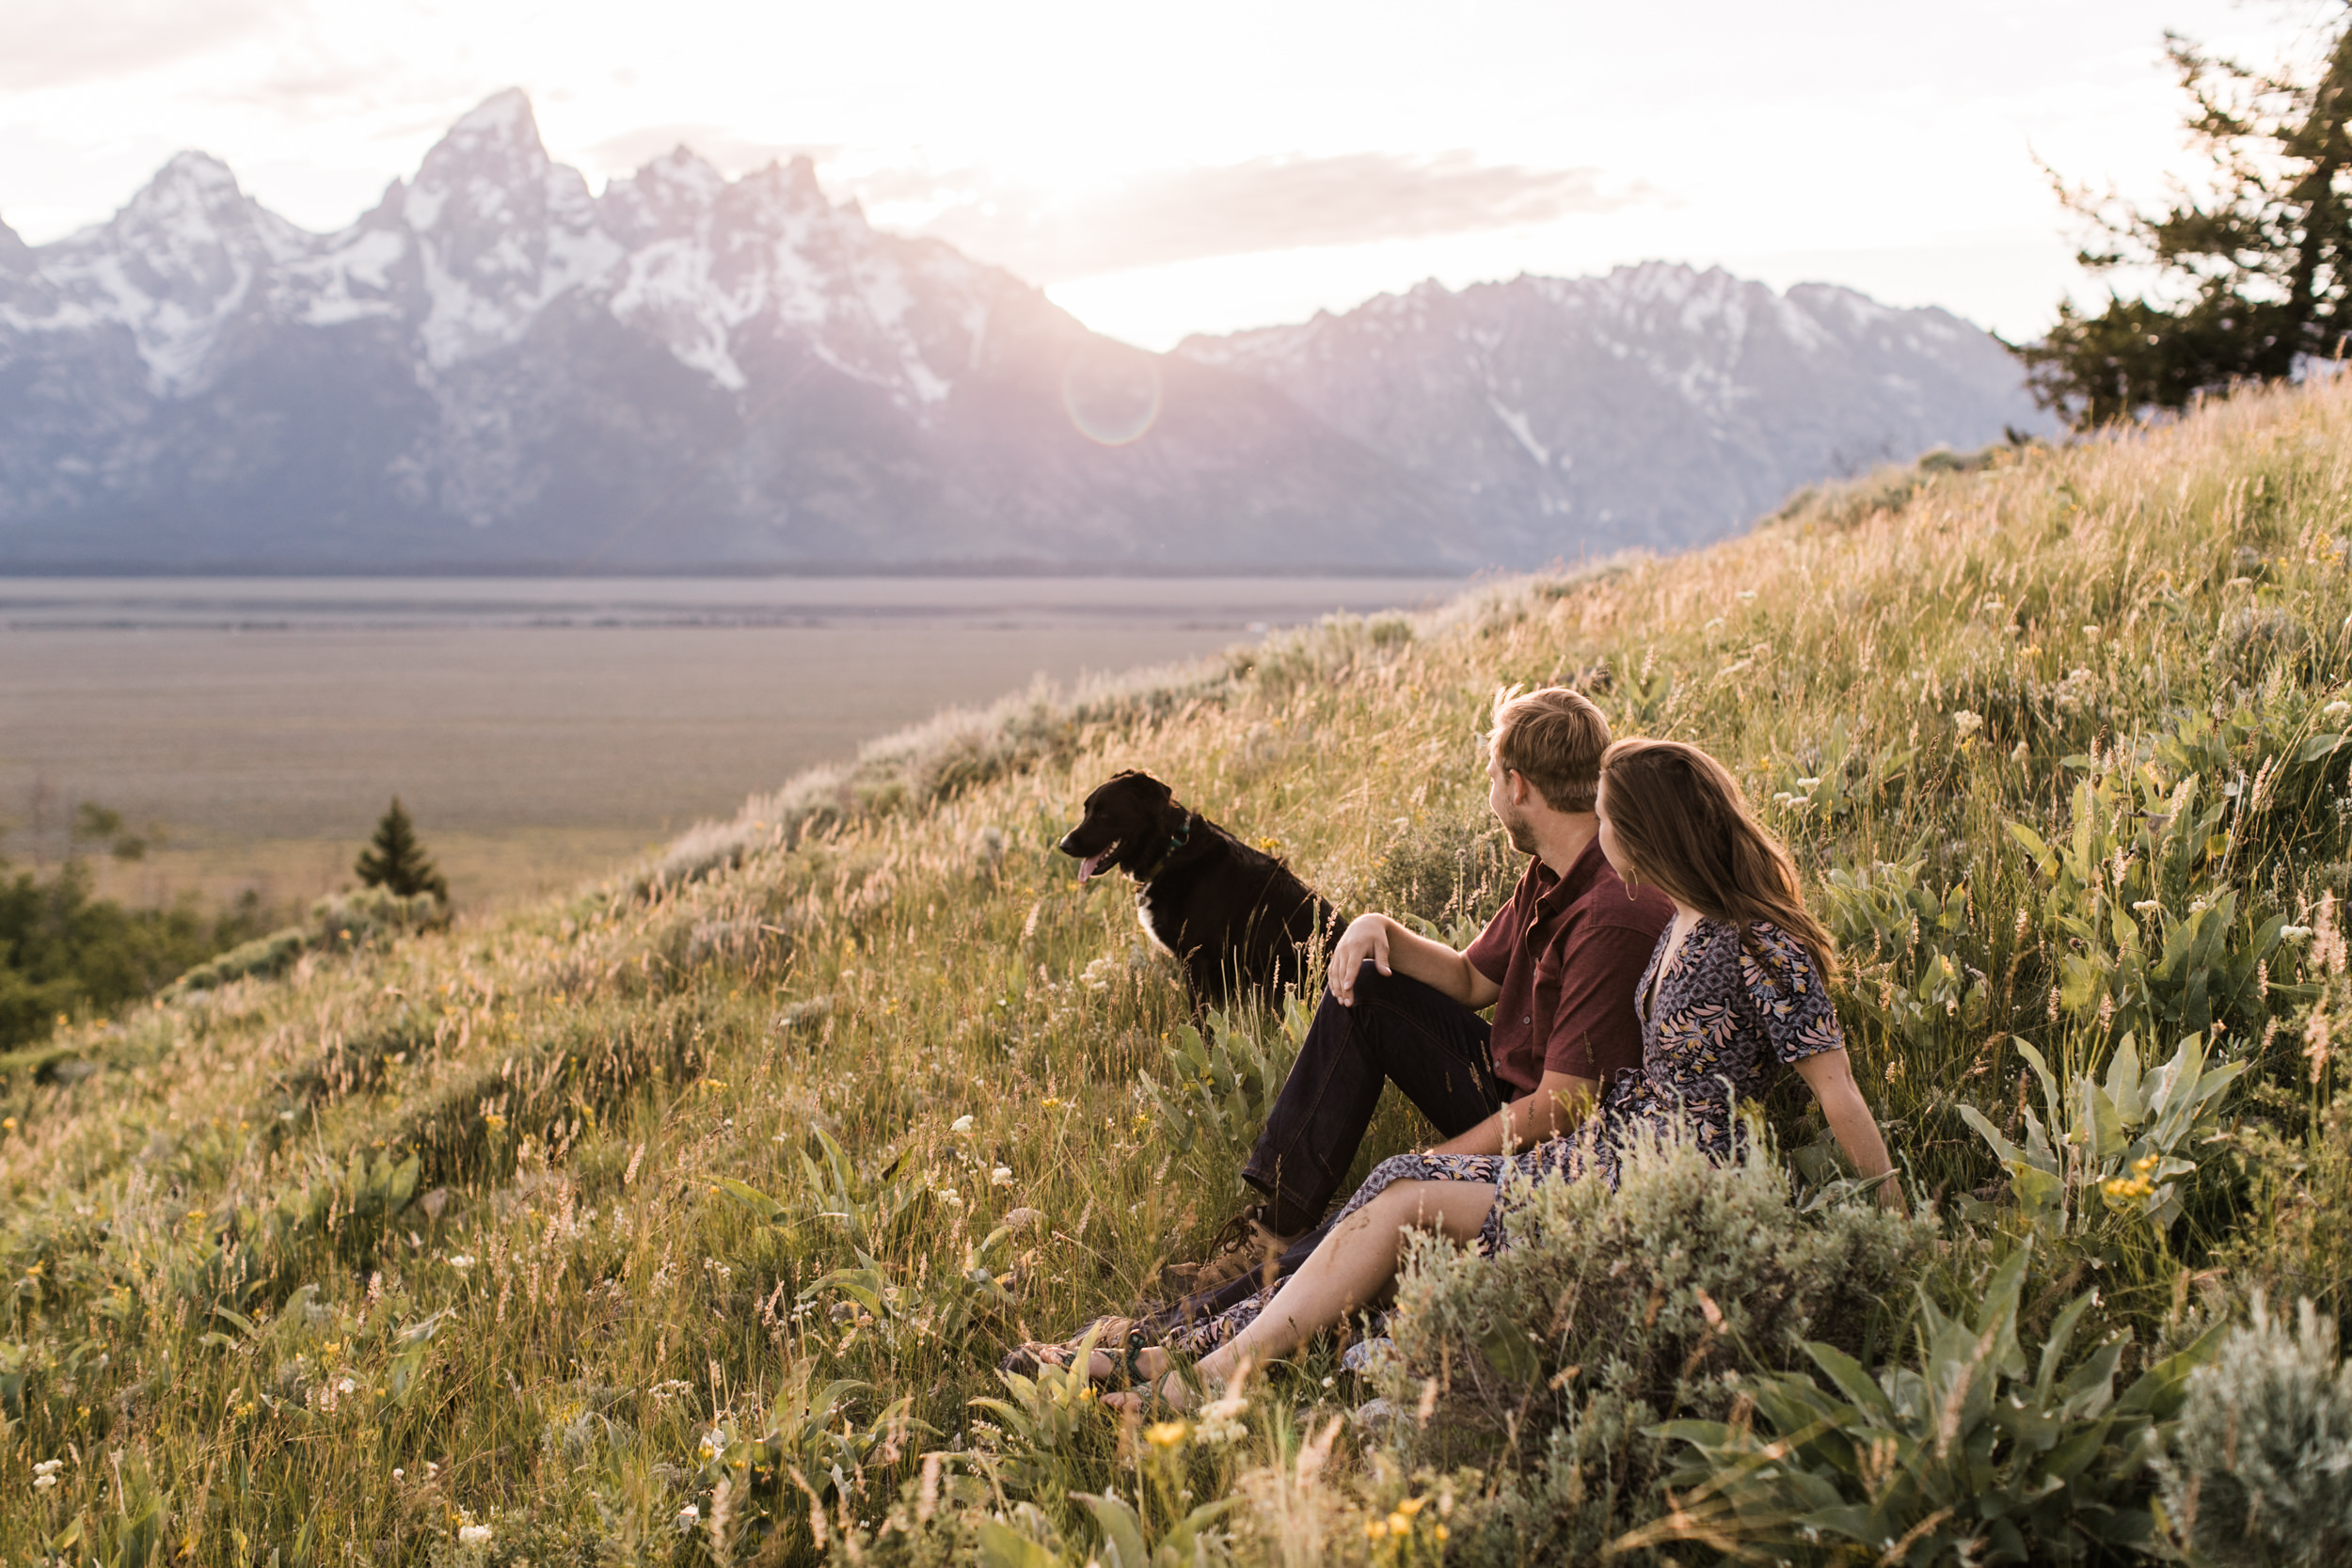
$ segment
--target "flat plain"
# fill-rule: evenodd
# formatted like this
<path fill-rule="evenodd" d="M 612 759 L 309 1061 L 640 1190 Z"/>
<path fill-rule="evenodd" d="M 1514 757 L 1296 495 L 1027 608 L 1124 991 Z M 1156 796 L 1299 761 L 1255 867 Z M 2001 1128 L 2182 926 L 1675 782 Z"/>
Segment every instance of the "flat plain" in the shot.
<path fill-rule="evenodd" d="M 746 796 L 943 708 L 982 704 L 1027 684 L 1189 659 L 1323 614 L 1419 605 L 1459 590 L 1460 582 L 1422 579 L 841 578 L 803 579 L 0 579 L 0 856 L 32 864 L 59 855 L 74 802 L 103 802 L 158 843 L 141 862 L 98 861 L 103 892 L 143 902 L 255 890 L 273 902 L 308 898 L 346 880 L 352 856 L 392 793 L 401 795 L 464 901 L 532 894 L 581 879 L 699 818 L 731 814 Z"/>

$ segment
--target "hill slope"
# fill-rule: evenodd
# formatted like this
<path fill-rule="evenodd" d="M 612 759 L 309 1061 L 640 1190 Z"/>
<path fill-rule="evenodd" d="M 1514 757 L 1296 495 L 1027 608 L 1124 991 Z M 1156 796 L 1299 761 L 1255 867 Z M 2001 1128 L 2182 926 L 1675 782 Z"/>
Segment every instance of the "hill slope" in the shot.
<path fill-rule="evenodd" d="M 1288 1049 L 1281 1020 L 1239 1019 L 1188 1058 L 1181 997 L 1114 888 L 1080 889 L 1051 847 L 1088 787 L 1115 767 L 1146 766 L 1236 832 L 1271 838 L 1327 893 L 1461 927 L 1501 896 L 1475 738 L 1498 684 L 1581 680 L 1627 732 L 1690 736 L 1730 760 L 1792 845 L 1853 969 L 1840 1004 L 1857 1069 L 1919 1195 L 1965 1195 L 1999 1173 L 1963 1108 L 2015 1129 L 2029 1101 L 2023 1041 L 2066 1071 L 2205 1029 L 2301 1105 L 2317 1006 L 2342 1009 L 2346 614 L 2342 498 L 2352 482 L 2352 386 L 2243 398 L 2137 440 L 2006 454 L 1986 471 L 1923 470 L 1822 497 L 1756 534 L 1685 558 L 1496 585 L 1420 621 L 1337 622 L 1199 667 L 943 720 L 760 800 L 600 889 L 437 934 L 369 942 L 65 1035 L 42 1071 L 9 1070 L 1 1337 L 0 1553 L 37 1557 L 70 1528 L 109 1550 L 143 1518 L 195 1561 L 309 1560 L 345 1542 L 380 1560 L 805 1557 L 899 1506 L 899 1526 L 858 1549 L 917 1561 L 972 1550 L 984 1518 L 1078 1562 L 1104 1513 L 1070 1495 L 1120 1490 L 1156 1535 L 1200 1497 L 1238 1488 L 1253 1500 L 1221 1524 L 1253 1558 L 1305 1538 L 1343 1558 L 1404 1495 L 1373 1433 L 1314 1472 L 1296 1444 L 1362 1391 L 1318 1351 L 1249 1413 L 1237 1444 L 1127 1445 L 1070 1388 L 977 1409 L 1006 1343 L 1124 1307 L 1231 1212 L 1230 1169 Z M 2042 1322 L 2097 1262 L 2103 1295 L 2082 1332 L 2172 1333 L 2176 1264 L 2127 1203 L 2103 1210 L 2086 1187 L 2081 1227 L 2043 1233 L 2031 1294 Z M 2211 1153 L 2185 1148 L 2181 1260 L 2224 1266 L 2236 1201 Z M 2026 1219 L 1952 1199 L 1947 1271 L 1964 1298 Z M 1364 1160 L 1420 1136 L 1391 1105 Z M 1793 1103 L 1776 1113 L 1788 1148 L 1819 1137 Z M 1467 1339 L 1448 1376 L 1498 1353 Z"/>

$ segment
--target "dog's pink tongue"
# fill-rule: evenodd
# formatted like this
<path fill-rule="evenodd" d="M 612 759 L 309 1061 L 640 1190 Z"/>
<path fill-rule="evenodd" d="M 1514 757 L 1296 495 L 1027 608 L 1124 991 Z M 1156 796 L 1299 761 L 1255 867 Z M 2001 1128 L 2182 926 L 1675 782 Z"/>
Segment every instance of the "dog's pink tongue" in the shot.
<path fill-rule="evenodd" d="M 1082 886 L 1096 874 L 1102 862 L 1105 858 L 1104 854 L 1097 854 L 1081 859 L 1079 869 L 1079 881 Z"/>

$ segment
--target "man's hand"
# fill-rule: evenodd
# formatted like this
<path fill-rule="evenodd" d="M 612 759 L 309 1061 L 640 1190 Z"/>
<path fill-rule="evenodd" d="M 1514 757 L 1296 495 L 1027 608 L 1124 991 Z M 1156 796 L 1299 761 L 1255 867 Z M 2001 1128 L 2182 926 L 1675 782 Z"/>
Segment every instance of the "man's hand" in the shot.
<path fill-rule="evenodd" d="M 1382 975 L 1391 974 L 1390 932 L 1392 925 L 1386 916 L 1376 913 L 1365 913 L 1350 923 L 1331 951 L 1327 974 L 1327 986 L 1331 995 L 1343 1006 L 1353 1006 L 1355 982 L 1360 966 L 1368 959 L 1374 962 Z"/>

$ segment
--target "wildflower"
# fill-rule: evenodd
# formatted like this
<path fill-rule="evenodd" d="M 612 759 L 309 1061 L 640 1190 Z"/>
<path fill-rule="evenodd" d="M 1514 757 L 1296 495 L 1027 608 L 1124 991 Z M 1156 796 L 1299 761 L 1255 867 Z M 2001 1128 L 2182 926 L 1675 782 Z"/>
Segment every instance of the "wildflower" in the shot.
<path fill-rule="evenodd" d="M 2281 940 L 2287 943 L 2299 944 L 2309 941 L 2313 934 L 2312 927 L 2289 925 L 2281 927 L 2280 934 Z"/>
<path fill-rule="evenodd" d="M 507 1124 L 507 1119 L 504 1116 L 495 1113 L 485 1113 L 483 1118 L 485 1129 L 493 1132 L 502 1130 Z"/>
<path fill-rule="evenodd" d="M 1184 1441 L 1189 1430 L 1185 1422 L 1178 1419 L 1154 1424 L 1147 1429 L 1145 1435 L 1153 1446 L 1165 1449 L 1176 1447 Z"/>
<path fill-rule="evenodd" d="M 34 1465 L 35 1475 L 52 1477 L 63 1467 L 65 1461 L 54 1458 L 38 1463 Z"/>
<path fill-rule="evenodd" d="M 1396 1512 L 1409 1518 L 1419 1513 L 1428 1500 L 1425 1497 L 1413 1497 L 1406 1499 L 1399 1504 Z"/>
<path fill-rule="evenodd" d="M 1822 782 L 1821 777 L 1798 778 L 1795 782 L 1798 788 L 1809 790 L 1817 786 Z"/>
<path fill-rule="evenodd" d="M 1006 1186 L 1012 1184 L 1015 1176 L 1009 1166 L 997 1165 L 993 1168 L 991 1175 L 992 1185 Z"/>
<path fill-rule="evenodd" d="M 10 1117 L 0 1117 L 0 1131 L 14 1132 L 18 1126 L 17 1118 Z"/>
<path fill-rule="evenodd" d="M 2324 1007 L 2314 1006 L 2308 1018 L 2304 1032 L 2304 1054 L 2311 1064 L 2311 1077 L 2313 1084 L 2318 1083 L 2332 1054 L 2330 1024 Z"/>
<path fill-rule="evenodd" d="M 35 1491 L 44 1491 L 54 1487 L 57 1484 L 56 1477 L 53 1474 L 37 1475 L 32 1483 Z"/>
<path fill-rule="evenodd" d="M 1386 1521 L 1389 1533 L 1400 1537 L 1408 1534 L 1412 1528 L 1410 1519 L 1400 1511 L 1391 1513 Z"/>
<path fill-rule="evenodd" d="M 1049 1110 L 1059 1108 L 1062 1102 L 1057 1097 L 1047 1097 L 1041 1102 L 1042 1108 Z"/>
<path fill-rule="evenodd" d="M 1213 1444 L 1230 1442 L 1243 1435 L 1245 1430 L 1240 1418 L 1248 1406 L 1246 1397 L 1235 1393 L 1205 1404 L 1199 1412 L 1199 1435 L 1205 1442 Z"/>
<path fill-rule="evenodd" d="M 2322 711 L 2324 716 L 2331 718 L 2337 717 L 2352 711 L 2352 702 L 2338 700 L 2326 705 Z"/>
<path fill-rule="evenodd" d="M 674 1524 L 678 1532 L 682 1534 L 691 1533 L 701 1520 L 698 1506 L 691 1502 L 681 1507 L 675 1517 Z"/>
<path fill-rule="evenodd" d="M 959 1134 L 968 1132 L 974 1124 L 974 1115 L 966 1114 L 960 1117 L 953 1121 L 950 1128 L 951 1132 Z"/>
<path fill-rule="evenodd" d="M 1982 729 L 1983 721 L 1981 716 L 1972 711 L 1963 709 L 1953 713 L 1952 718 L 1955 729 L 1963 739 L 1970 737 Z"/>
<path fill-rule="evenodd" d="M 353 1379 L 347 1376 L 339 1381 L 336 1386 L 340 1394 L 348 1395 L 356 1391 L 357 1385 Z"/>
<path fill-rule="evenodd" d="M 395 1481 L 405 1481 L 405 1467 L 396 1467 L 390 1472 Z"/>
<path fill-rule="evenodd" d="M 447 1260 L 451 1266 L 461 1271 L 469 1270 L 476 1265 L 477 1259 L 469 1254 L 452 1255 Z"/>
<path fill-rule="evenodd" d="M 485 1545 L 493 1539 L 493 1531 L 490 1526 L 483 1524 L 466 1524 L 458 1529 L 456 1539 L 461 1545 Z"/>
<path fill-rule="evenodd" d="M 952 1208 L 961 1208 L 963 1202 L 958 1190 L 952 1187 L 937 1189 L 934 1196 L 943 1203 Z"/>
<path fill-rule="evenodd" d="M 2026 741 L 2020 739 L 2010 754 L 2012 762 L 2023 764 L 2030 759 L 2030 749 Z"/>
<path fill-rule="evenodd" d="M 2131 907 L 2135 911 L 2143 915 L 2154 914 L 2161 909 L 2159 900 L 2146 899 L 2133 902 Z"/>
<path fill-rule="evenodd" d="M 1321 1380 L 1321 1386 L 1326 1389 L 1332 1389 L 1337 1382 L 1335 1376 L 1327 1376 Z"/>
<path fill-rule="evenodd" d="M 1004 1215 L 1001 1222 L 1007 1228 L 1017 1231 L 1025 1229 L 1035 1225 L 1043 1217 L 1041 1211 L 1025 1206 L 1012 1210 Z"/>
<path fill-rule="evenodd" d="M 1377 1519 L 1366 1522 L 1365 1534 L 1368 1540 L 1376 1542 L 1382 1539 L 1388 1532 L 1388 1526 L 1384 1521 Z"/>

